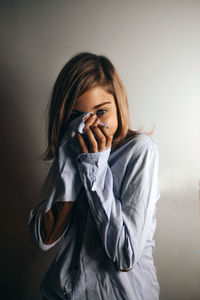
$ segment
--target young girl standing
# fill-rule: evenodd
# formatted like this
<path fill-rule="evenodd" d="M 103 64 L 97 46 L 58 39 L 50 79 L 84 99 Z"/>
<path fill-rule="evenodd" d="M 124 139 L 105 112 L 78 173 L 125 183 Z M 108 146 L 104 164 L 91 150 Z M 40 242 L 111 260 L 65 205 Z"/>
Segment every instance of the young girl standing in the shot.
<path fill-rule="evenodd" d="M 40 203 L 31 211 L 29 223 L 30 230 L 40 248 L 45 252 L 61 240 L 59 251 L 43 279 L 40 287 L 43 299 L 54 300 L 64 299 L 83 300 L 154 300 L 159 299 L 159 285 L 157 280 L 153 257 L 155 242 L 153 238 L 156 226 L 156 203 L 160 196 L 158 184 L 158 149 L 156 143 L 149 135 L 131 130 L 129 120 L 129 112 L 126 92 L 121 80 L 115 68 L 108 58 L 90 53 L 84 52 L 73 57 L 62 69 L 55 83 L 51 99 L 49 113 L 48 146 L 43 160 L 53 160 L 51 167 L 42 188 Z"/>

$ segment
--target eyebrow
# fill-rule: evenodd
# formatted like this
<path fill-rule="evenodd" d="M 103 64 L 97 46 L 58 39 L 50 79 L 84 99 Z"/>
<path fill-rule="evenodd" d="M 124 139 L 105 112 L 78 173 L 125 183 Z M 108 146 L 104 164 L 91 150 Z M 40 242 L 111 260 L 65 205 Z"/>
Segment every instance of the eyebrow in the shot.
<path fill-rule="evenodd" d="M 104 102 L 95 106 L 94 105 L 94 109 L 98 108 L 106 104 L 111 104 L 111 102 L 109 101 L 105 102 Z M 72 112 L 83 113 L 85 113 L 74 109 L 73 110 Z"/>

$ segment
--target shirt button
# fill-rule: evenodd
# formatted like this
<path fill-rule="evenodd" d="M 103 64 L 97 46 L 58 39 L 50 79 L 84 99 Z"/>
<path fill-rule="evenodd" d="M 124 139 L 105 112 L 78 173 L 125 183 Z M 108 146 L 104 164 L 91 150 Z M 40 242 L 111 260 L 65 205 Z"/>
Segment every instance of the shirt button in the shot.
<path fill-rule="evenodd" d="M 64 291 L 64 295 L 68 298 L 69 295 L 71 295 L 72 291 L 70 290 L 65 292 Z"/>

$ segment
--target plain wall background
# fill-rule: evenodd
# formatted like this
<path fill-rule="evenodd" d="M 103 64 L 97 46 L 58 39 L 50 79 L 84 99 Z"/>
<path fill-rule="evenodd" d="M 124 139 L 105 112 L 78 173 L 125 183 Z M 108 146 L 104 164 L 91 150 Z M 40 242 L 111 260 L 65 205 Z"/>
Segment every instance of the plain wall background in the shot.
<path fill-rule="evenodd" d="M 0 58 L 1 72 L 1 185 L 1 269 L 2 299 L 40 300 L 39 285 L 41 280 L 56 252 L 56 248 L 47 252 L 43 252 L 35 247 L 29 233 L 27 224 L 30 211 L 37 203 L 39 191 L 48 170 L 48 165 L 38 159 L 38 155 L 42 153 L 46 143 L 45 110 L 53 84 L 62 66 L 75 54 L 82 51 L 88 51 L 108 56 L 116 67 L 127 89 L 131 115 L 132 129 L 142 127 L 144 131 L 151 130 L 155 124 L 154 138 L 160 148 L 160 167 L 159 176 L 161 196 L 157 206 L 157 218 L 155 262 L 161 290 L 160 300 L 174 299 L 189 300 L 200 299 L 200 230 L 199 195 L 200 163 L 199 159 L 200 147 L 200 28 L 200 1 L 152 1 L 94 1 L 90 0 L 82 1 L 25 1 L 1 1 L 1 54 Z"/>

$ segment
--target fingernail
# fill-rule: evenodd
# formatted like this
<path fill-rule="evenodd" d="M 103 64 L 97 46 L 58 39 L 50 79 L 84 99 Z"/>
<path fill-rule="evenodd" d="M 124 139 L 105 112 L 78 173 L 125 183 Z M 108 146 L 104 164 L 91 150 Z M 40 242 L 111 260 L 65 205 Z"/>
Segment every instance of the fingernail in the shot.
<path fill-rule="evenodd" d="M 109 130 L 110 129 L 107 125 L 100 121 L 99 124 L 105 127 Z"/>

